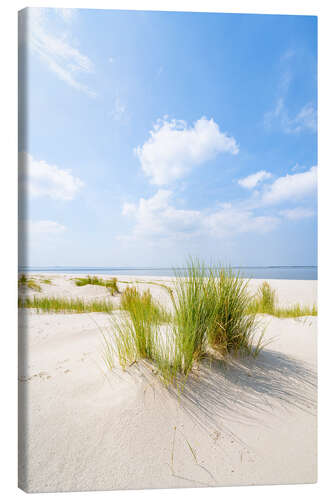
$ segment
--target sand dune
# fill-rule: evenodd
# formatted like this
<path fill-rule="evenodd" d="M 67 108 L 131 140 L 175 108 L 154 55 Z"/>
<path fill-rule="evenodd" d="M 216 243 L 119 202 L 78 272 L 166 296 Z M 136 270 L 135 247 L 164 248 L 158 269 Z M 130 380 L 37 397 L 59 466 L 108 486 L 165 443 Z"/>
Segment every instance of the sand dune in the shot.
<path fill-rule="evenodd" d="M 29 492 L 95 490 L 292 483 L 310 483 L 316 481 L 316 346 L 317 318 L 281 319 L 265 316 L 267 325 L 266 338 L 272 341 L 257 358 L 231 360 L 224 365 L 204 363 L 192 374 L 182 394 L 162 386 L 147 365 L 134 365 L 124 373 L 118 366 L 111 372 L 106 369 L 102 357 L 102 332 L 110 330 L 110 317 L 102 313 L 78 314 L 37 314 L 31 310 L 20 310 L 20 349 L 19 388 L 21 398 L 20 413 L 20 448 L 19 467 L 20 487 Z M 108 291 L 98 286 L 76 287 L 70 276 L 51 276 L 52 285 L 43 285 L 40 293 L 29 291 L 31 295 L 74 296 L 92 298 L 110 297 Z M 316 282 L 269 280 L 277 290 L 281 305 L 299 302 L 310 305 L 316 302 Z M 149 288 L 159 301 L 168 304 L 169 298 L 166 289 L 150 282 L 170 285 L 170 278 L 123 277 L 119 280 L 146 282 L 136 284 L 142 289 Z M 253 280 L 252 286 L 256 287 L 261 280 Z M 108 298 L 117 304 L 119 297 Z M 127 283 L 120 283 L 121 290 L 127 287 Z"/>

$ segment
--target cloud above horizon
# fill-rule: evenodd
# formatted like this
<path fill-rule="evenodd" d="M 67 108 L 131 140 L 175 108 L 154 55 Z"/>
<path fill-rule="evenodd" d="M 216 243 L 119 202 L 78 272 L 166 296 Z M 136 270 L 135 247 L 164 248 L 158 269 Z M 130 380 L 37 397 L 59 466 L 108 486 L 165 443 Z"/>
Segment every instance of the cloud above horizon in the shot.
<path fill-rule="evenodd" d="M 43 236 L 50 235 L 48 236 L 62 234 L 67 228 L 63 225 L 55 221 L 47 220 L 28 220 L 22 222 L 22 226 L 27 230 L 27 234 L 31 237 Z"/>
<path fill-rule="evenodd" d="M 278 124 L 286 134 L 296 134 L 305 131 L 309 131 L 315 133 L 317 129 L 317 111 L 312 103 L 305 104 L 295 116 L 291 117 L 286 107 L 284 98 L 279 98 L 275 107 L 273 110 L 266 113 L 264 118 L 264 122 L 267 129 L 273 128 L 274 124 Z"/>
<path fill-rule="evenodd" d="M 132 217 L 135 223 L 131 236 L 126 239 L 186 239 L 198 237 L 208 237 L 212 238 L 231 237 L 237 234 L 252 232 L 262 234 L 274 230 L 281 222 L 283 218 L 293 221 L 310 217 L 314 215 L 314 210 L 307 207 L 291 207 L 276 212 L 273 207 L 283 202 L 290 204 L 307 198 L 315 193 L 317 182 L 317 167 L 312 167 L 308 171 L 291 175 L 289 174 L 278 178 L 269 185 L 265 185 L 252 196 L 230 203 L 220 203 L 214 209 L 198 210 L 178 209 L 173 200 L 174 194 L 170 189 L 159 189 L 151 198 L 140 198 L 138 203 L 124 203 L 122 211 L 123 215 Z M 269 179 L 273 176 L 264 170 L 240 180 L 248 190 L 253 188 L 264 179 Z"/>
<path fill-rule="evenodd" d="M 308 196 L 316 192 L 317 184 L 317 166 L 313 166 L 308 171 L 300 173 L 292 174 L 293 175 L 288 174 L 275 180 L 264 192 L 262 196 L 262 200 L 263 204 L 277 204 L 287 200 L 294 201 Z"/>
<path fill-rule="evenodd" d="M 35 197 L 48 197 L 55 200 L 61 200 L 68 201 L 73 199 L 78 193 L 84 185 L 83 181 L 77 177 L 73 176 L 70 170 L 64 170 L 55 165 L 49 165 L 46 161 L 33 159 L 33 156 L 25 152 L 19 153 L 19 179 L 20 187 L 27 189 L 28 196 Z"/>
<path fill-rule="evenodd" d="M 277 91 L 278 95 L 275 106 L 269 111 L 264 114 L 264 125 L 268 130 L 274 128 L 280 129 L 286 134 L 298 134 L 305 131 L 309 132 L 316 133 L 317 129 L 317 110 L 313 102 L 307 102 L 295 113 L 290 112 L 287 104 L 290 93 L 290 86 L 295 77 L 295 73 L 294 66 L 295 60 L 299 57 L 296 51 L 292 49 L 287 49 L 282 55 L 280 59 L 280 78 L 277 87 Z"/>
<path fill-rule="evenodd" d="M 219 238 L 239 233 L 255 232 L 264 233 L 273 230 L 280 222 L 279 217 L 262 215 L 256 215 L 252 209 L 235 204 L 225 203 L 210 211 L 190 210 L 179 209 L 175 207 L 172 201 L 173 194 L 171 190 L 160 189 L 149 199 L 141 198 L 137 204 L 124 203 L 122 215 L 131 216 L 136 221 L 131 238 L 149 238 L 187 239 L 195 237 L 207 237 Z"/>
<path fill-rule="evenodd" d="M 27 10 L 28 28 L 26 31 L 26 41 L 31 50 L 35 53 L 51 72 L 52 72 L 60 79 L 73 88 L 86 94 L 91 97 L 95 97 L 96 93 L 80 80 L 81 75 L 93 73 L 94 69 L 93 64 L 89 57 L 81 53 L 77 47 L 70 40 L 71 32 L 67 29 L 74 15 L 72 9 L 51 9 L 34 7 Z"/>
<path fill-rule="evenodd" d="M 266 171 L 262 170 L 243 178 L 238 180 L 238 184 L 247 189 L 251 189 L 255 187 L 260 183 L 265 180 L 272 178 L 272 174 Z"/>
<path fill-rule="evenodd" d="M 239 148 L 234 138 L 225 133 L 221 132 L 218 125 L 214 120 L 203 117 L 197 120 L 192 127 L 182 120 L 172 120 L 168 121 L 166 117 L 155 124 L 149 138 L 142 146 L 139 146 L 133 150 L 139 159 L 142 170 L 149 179 L 151 183 L 159 186 L 167 185 L 188 175 L 194 167 L 213 159 L 220 153 L 238 154 Z"/>
<path fill-rule="evenodd" d="M 312 217 L 315 215 L 314 210 L 301 207 L 298 207 L 294 208 L 280 211 L 279 214 L 291 220 L 298 220 L 306 218 Z"/>

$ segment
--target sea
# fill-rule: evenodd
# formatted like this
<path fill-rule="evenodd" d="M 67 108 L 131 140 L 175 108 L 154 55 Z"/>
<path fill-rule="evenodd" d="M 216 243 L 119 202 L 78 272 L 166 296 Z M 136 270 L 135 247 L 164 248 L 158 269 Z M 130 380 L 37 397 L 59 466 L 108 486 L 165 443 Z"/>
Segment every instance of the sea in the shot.
<path fill-rule="evenodd" d="M 49 267 L 23 267 L 19 269 L 20 272 L 41 273 L 78 274 L 94 274 L 117 275 L 156 276 L 173 277 L 176 269 L 178 274 L 183 275 L 185 268 L 157 267 L 67 267 L 51 266 Z M 234 272 L 239 274 L 245 278 L 297 280 L 317 280 L 317 266 L 247 266 L 235 267 L 231 266 Z"/>

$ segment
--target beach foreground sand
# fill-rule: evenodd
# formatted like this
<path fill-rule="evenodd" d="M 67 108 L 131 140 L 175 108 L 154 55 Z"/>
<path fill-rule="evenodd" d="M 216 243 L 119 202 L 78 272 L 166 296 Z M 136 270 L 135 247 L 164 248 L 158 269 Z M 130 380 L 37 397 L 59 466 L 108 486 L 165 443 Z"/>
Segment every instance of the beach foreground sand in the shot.
<path fill-rule="evenodd" d="M 267 326 L 265 339 L 272 341 L 256 359 L 236 359 L 221 366 L 203 362 L 190 378 L 181 394 L 164 387 L 147 366 L 135 364 L 125 372 L 118 367 L 111 371 L 106 369 L 102 356 L 103 349 L 102 334 L 110 330 L 110 317 L 103 313 L 75 314 L 38 314 L 33 310 L 21 309 L 19 314 L 20 356 L 19 378 L 20 408 L 19 459 L 19 486 L 27 492 L 40 492 L 185 487 L 294 483 L 311 483 L 316 481 L 316 362 L 317 318 L 280 319 L 264 315 L 263 320 Z M 103 287 L 91 285 L 76 288 L 71 275 L 51 275 L 52 284 L 42 285 L 42 292 L 28 291 L 30 295 L 95 298 L 107 298 L 117 305 L 119 297 L 109 298 L 109 292 Z M 316 303 L 317 281 L 268 280 L 277 291 L 281 305 L 300 303 L 311 306 Z M 170 278 L 119 276 L 119 280 L 134 283 L 141 289 L 150 289 L 154 297 L 171 308 L 168 292 L 159 284 L 171 284 Z M 262 280 L 253 280 L 251 286 L 254 290 Z M 120 283 L 123 290 L 129 283 Z"/>

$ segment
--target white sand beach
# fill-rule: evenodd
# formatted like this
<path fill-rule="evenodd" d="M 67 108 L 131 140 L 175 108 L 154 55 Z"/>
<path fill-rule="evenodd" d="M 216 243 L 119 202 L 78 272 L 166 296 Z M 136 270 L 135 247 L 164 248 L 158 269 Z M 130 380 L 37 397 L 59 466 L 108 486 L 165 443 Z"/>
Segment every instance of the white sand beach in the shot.
<path fill-rule="evenodd" d="M 317 425 L 316 410 L 317 318 L 280 319 L 264 314 L 261 319 L 267 326 L 265 339 L 271 341 L 257 358 L 237 358 L 223 365 L 203 362 L 188 380 L 182 393 L 164 387 L 153 373 L 142 364 L 135 364 L 125 371 L 117 366 L 110 372 L 103 361 L 103 334 L 111 329 L 109 314 L 102 313 L 66 314 L 36 313 L 33 309 L 19 309 L 20 357 L 19 375 L 20 407 L 20 448 L 19 471 L 20 487 L 29 492 L 40 492 L 275 484 L 315 482 L 317 473 L 316 452 Z M 77 287 L 72 279 L 78 275 L 50 275 L 51 284 L 43 284 L 41 293 L 29 289 L 30 296 L 82 297 L 88 300 L 106 298 L 118 306 L 119 296 L 111 297 L 105 287 L 90 285 Z M 317 302 L 317 281 L 268 280 L 277 293 L 281 306 L 299 303 L 311 306 Z M 118 276 L 121 291 L 131 282 L 141 290 L 150 289 L 154 298 L 171 308 L 169 295 L 163 284 L 172 285 L 172 278 Z M 252 280 L 253 291 L 264 280 Z"/>

